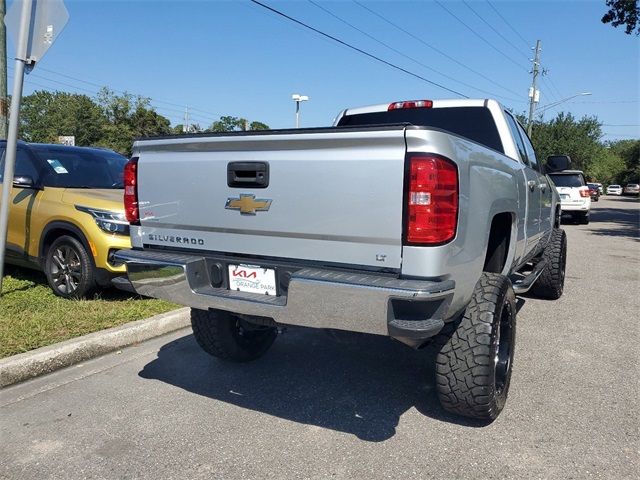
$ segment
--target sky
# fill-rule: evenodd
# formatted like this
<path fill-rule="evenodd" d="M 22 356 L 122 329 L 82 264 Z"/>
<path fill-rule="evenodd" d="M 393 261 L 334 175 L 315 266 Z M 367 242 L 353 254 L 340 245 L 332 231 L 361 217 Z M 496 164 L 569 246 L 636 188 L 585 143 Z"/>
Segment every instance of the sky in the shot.
<path fill-rule="evenodd" d="M 544 119 L 550 119 L 559 111 L 571 112 L 574 116 L 595 115 L 603 124 L 604 140 L 640 138 L 640 38 L 599 21 L 606 10 L 604 0 L 554 1 L 391 1 L 259 0 L 264 4 L 362 51 L 358 52 L 247 0 L 221 1 L 122 1 L 64 0 L 70 15 L 68 25 L 25 81 L 24 95 L 40 90 L 59 90 L 94 95 L 101 86 L 149 97 L 156 110 L 176 124 L 183 122 L 185 107 L 189 108 L 191 121 L 205 127 L 225 114 L 268 124 L 272 128 L 289 128 L 295 126 L 295 104 L 290 96 L 295 93 L 311 97 L 300 106 L 300 127 L 328 126 L 343 108 L 413 99 L 470 98 L 494 98 L 517 113 L 527 111 L 533 53 L 536 40 L 542 41 L 541 65 L 545 73 L 539 80 L 540 108 L 584 92 L 592 94 L 563 101 L 556 107 L 544 110 Z M 9 59 L 13 59 L 15 45 L 9 38 Z M 12 83 L 13 60 L 9 60 L 9 89 Z"/>

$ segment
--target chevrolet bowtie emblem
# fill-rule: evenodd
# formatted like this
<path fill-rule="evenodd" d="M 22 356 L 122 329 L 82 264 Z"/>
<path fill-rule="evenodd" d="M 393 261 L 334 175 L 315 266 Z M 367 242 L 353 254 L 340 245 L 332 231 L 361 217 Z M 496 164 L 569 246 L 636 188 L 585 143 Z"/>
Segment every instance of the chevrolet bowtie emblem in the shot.
<path fill-rule="evenodd" d="M 232 210 L 239 210 L 241 214 L 251 215 L 255 215 L 257 211 L 268 211 L 272 202 L 272 199 L 256 199 L 254 194 L 240 194 L 239 198 L 228 198 L 226 202 L 225 208 Z"/>

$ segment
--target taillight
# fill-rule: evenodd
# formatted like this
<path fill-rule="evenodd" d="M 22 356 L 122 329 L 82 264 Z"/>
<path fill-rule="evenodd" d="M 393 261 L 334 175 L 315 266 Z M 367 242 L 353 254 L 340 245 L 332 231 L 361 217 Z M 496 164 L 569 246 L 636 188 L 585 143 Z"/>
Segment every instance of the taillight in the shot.
<path fill-rule="evenodd" d="M 406 242 L 417 244 L 441 244 L 452 240 L 456 234 L 458 211 L 458 178 L 456 165 L 451 161 L 441 157 L 426 155 L 417 155 L 410 157 L 407 203 Z"/>
<path fill-rule="evenodd" d="M 131 224 L 139 224 L 139 216 L 137 182 L 137 176 L 138 158 L 133 156 L 127 163 L 124 168 L 124 200 L 125 214 L 127 221 Z"/>
<path fill-rule="evenodd" d="M 388 107 L 388 111 L 403 109 L 418 108 L 432 108 L 434 103 L 430 100 L 413 100 L 411 101 L 403 101 L 391 103 Z"/>
<path fill-rule="evenodd" d="M 579 192 L 581 197 L 585 198 L 590 197 L 590 191 L 587 187 L 586 189 L 580 189 Z"/>

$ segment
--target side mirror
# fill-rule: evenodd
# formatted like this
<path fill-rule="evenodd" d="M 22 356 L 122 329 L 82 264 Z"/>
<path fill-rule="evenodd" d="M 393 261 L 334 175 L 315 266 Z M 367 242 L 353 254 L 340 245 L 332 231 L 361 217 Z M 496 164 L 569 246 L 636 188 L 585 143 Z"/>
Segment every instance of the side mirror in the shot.
<path fill-rule="evenodd" d="M 20 175 L 18 176 L 14 176 L 13 183 L 14 187 L 35 189 L 36 188 L 34 180 L 31 176 L 25 175 Z"/>
<path fill-rule="evenodd" d="M 545 173 L 550 173 L 557 172 L 569 169 L 571 162 L 570 156 L 564 155 L 553 155 L 548 157 L 545 167 Z"/>

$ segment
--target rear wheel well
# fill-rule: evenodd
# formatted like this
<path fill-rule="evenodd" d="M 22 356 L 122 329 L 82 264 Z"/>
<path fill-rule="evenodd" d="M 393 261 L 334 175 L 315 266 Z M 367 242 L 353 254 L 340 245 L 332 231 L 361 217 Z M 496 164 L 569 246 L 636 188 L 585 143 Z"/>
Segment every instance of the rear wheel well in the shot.
<path fill-rule="evenodd" d="M 491 226 L 483 270 L 485 272 L 500 273 L 504 270 L 509 250 L 513 218 L 512 213 L 506 212 L 495 215 L 491 223 Z"/>

